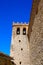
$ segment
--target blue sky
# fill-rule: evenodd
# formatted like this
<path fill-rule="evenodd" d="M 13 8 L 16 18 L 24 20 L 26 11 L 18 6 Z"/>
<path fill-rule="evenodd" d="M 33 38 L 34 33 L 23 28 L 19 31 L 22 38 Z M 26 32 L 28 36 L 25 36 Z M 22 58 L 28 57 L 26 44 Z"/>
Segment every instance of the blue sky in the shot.
<path fill-rule="evenodd" d="M 28 23 L 30 19 L 30 14 L 32 6 L 32 0 L 0 0 L 0 52 L 2 52 L 9 55 L 10 53 L 10 48 L 11 42 L 12 28 L 12 23 L 13 21 L 18 22 L 23 22 L 24 24 L 24 22 Z"/>

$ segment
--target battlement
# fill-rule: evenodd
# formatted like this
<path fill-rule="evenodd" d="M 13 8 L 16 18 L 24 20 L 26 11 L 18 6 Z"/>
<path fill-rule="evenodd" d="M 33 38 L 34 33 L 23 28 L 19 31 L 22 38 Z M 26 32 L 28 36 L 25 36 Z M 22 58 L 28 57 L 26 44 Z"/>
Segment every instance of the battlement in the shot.
<path fill-rule="evenodd" d="M 17 22 L 16 24 L 13 20 L 12 27 L 17 26 L 28 26 L 29 24 L 28 22 L 28 25 L 25 21 L 25 23 L 21 22 L 22 23 Z"/>

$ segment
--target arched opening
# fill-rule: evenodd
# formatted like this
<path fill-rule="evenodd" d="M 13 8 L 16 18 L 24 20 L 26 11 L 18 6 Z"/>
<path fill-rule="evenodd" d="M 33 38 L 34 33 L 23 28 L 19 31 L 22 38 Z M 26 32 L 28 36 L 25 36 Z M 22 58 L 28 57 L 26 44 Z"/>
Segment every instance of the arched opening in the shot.
<path fill-rule="evenodd" d="M 26 35 L 26 28 L 23 28 L 23 35 Z"/>
<path fill-rule="evenodd" d="M 18 36 L 20 33 L 20 28 L 19 29 L 18 27 L 16 32 Z"/>

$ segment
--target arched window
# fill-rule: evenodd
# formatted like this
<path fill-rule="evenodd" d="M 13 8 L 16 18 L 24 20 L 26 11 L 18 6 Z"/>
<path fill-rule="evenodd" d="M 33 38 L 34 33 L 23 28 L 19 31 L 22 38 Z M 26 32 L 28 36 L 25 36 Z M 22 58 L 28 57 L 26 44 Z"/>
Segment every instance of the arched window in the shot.
<path fill-rule="evenodd" d="M 16 34 L 17 33 L 19 36 L 20 32 L 20 28 L 17 28 Z"/>
<path fill-rule="evenodd" d="M 26 35 L 26 28 L 23 28 L 23 35 Z"/>

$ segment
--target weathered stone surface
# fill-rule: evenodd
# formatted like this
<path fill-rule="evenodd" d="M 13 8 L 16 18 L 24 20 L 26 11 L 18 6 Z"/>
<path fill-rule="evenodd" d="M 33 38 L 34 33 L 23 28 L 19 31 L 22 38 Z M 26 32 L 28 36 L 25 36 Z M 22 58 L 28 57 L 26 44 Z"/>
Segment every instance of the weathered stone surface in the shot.
<path fill-rule="evenodd" d="M 16 65 L 30 65 L 29 52 L 29 43 L 27 33 L 28 35 L 28 24 L 19 24 L 21 23 L 17 24 L 19 23 L 14 23 L 13 26 L 12 34 L 11 47 L 10 52 L 10 56 L 13 57 L 14 61 Z M 25 35 L 22 33 L 26 32 L 26 34 Z M 19 27 L 19 29 L 21 30 L 17 31 Z M 23 31 L 25 27 L 25 29 L 27 30 Z M 18 34 L 16 33 L 21 32 Z"/>
<path fill-rule="evenodd" d="M 33 23 L 31 30 L 32 29 L 30 37 L 29 35 L 30 43 L 30 65 L 43 65 L 43 0 L 40 0 L 40 2 L 38 8 L 38 12 L 35 16 L 34 20 L 32 21 L 33 20 L 29 21 Z M 30 23 L 30 25 L 31 25 L 31 24 Z"/>

